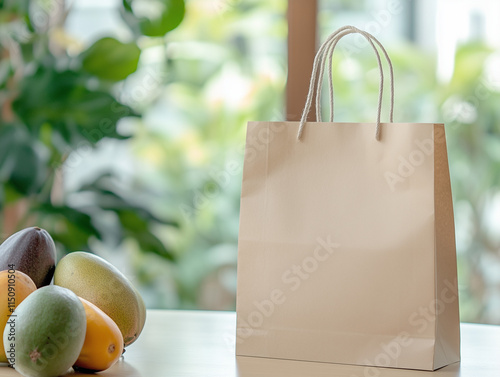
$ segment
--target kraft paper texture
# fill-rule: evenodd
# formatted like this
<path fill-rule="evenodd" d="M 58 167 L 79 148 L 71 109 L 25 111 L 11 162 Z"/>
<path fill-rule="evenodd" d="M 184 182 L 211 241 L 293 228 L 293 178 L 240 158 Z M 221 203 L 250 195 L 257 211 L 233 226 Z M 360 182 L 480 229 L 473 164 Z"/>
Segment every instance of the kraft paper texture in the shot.
<path fill-rule="evenodd" d="M 297 140 L 298 122 L 249 122 L 247 130 L 247 140 L 243 175 L 238 253 L 237 317 L 236 355 L 427 370 L 434 370 L 460 360 L 460 344 L 454 221 L 444 128 L 443 124 L 383 123 L 381 141 L 375 140 L 375 123 L 306 123 L 302 141 Z"/>

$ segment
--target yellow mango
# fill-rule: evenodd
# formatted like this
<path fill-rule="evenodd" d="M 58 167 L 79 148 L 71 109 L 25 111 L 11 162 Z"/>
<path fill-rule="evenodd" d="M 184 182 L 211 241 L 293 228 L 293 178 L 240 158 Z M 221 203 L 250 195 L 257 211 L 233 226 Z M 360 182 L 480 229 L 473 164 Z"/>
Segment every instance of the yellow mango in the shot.
<path fill-rule="evenodd" d="M 107 314 L 120 328 L 124 341 L 125 347 L 133 343 L 138 337 L 143 329 L 146 318 L 146 313 L 144 303 L 138 292 L 131 283 L 118 269 L 102 258 L 89 252 L 71 252 L 58 262 L 54 275 L 54 284 L 70 289 L 78 296 L 91 302 Z"/>
<path fill-rule="evenodd" d="M 73 367 L 95 372 L 107 369 L 113 365 L 119 358 L 122 355 L 124 346 L 123 337 L 118 326 L 111 318 L 95 305 L 83 298 L 79 297 L 84 307 L 86 315 L 87 325 L 85 340 L 79 356 Z"/>

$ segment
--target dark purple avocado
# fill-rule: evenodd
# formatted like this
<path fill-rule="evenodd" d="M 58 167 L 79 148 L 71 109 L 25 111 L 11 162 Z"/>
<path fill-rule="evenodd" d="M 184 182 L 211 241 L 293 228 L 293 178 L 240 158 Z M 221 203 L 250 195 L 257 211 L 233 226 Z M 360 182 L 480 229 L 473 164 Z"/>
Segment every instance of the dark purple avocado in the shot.
<path fill-rule="evenodd" d="M 55 270 L 56 252 L 55 245 L 51 236 L 47 231 L 38 227 L 31 227 L 22 230 L 12 235 L 0 245 L 0 270 L 5 270 L 9 269 L 9 265 L 14 265 L 14 269 L 25 273 L 30 277 L 38 288 L 50 284 Z"/>

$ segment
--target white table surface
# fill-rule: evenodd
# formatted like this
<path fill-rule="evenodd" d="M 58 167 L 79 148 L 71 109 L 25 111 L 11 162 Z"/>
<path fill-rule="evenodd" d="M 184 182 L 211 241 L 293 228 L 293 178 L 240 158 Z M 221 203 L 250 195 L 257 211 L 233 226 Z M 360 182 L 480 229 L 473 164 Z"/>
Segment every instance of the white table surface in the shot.
<path fill-rule="evenodd" d="M 168 377 L 266 377 L 296 376 L 315 377 L 428 377 L 488 377 L 500 377 L 500 326 L 469 324 L 462 324 L 462 361 L 433 372 L 380 368 L 368 368 L 345 365 L 306 362 L 235 356 L 233 341 L 234 337 L 236 317 L 234 312 L 182 311 L 148 310 L 147 321 L 143 332 L 138 340 L 128 348 L 123 358 L 111 368 L 94 376 L 111 377 L 117 376 Z M 7 367 L 0 367 L 0 376 L 20 376 L 17 372 Z M 69 376 L 90 376 L 72 372 Z"/>

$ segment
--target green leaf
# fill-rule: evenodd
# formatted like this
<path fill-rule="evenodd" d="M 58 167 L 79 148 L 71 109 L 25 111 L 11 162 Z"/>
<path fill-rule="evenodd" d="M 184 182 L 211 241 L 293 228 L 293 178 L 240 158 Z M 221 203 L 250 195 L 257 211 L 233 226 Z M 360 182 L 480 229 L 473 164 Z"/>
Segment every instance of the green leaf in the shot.
<path fill-rule="evenodd" d="M 4 204 L 7 204 L 14 203 L 24 198 L 25 196 L 21 194 L 16 190 L 7 182 L 3 187 L 4 191 Z"/>
<path fill-rule="evenodd" d="M 89 242 L 93 235 L 81 228 L 78 223 L 74 223 L 67 219 L 61 217 L 56 222 L 58 226 L 52 229 L 49 227 L 45 226 L 45 228 L 51 235 L 54 241 L 64 246 L 67 251 L 90 251 Z"/>
<path fill-rule="evenodd" d="M 13 72 L 12 70 L 10 61 L 8 59 L 4 59 L 6 60 L 0 61 L 0 89 L 4 89 L 6 85 Z"/>
<path fill-rule="evenodd" d="M 125 233 L 126 235 L 136 241 L 143 252 L 150 252 L 158 255 L 168 260 L 172 261 L 176 260 L 174 254 L 164 246 L 164 245 L 152 232 L 148 231 L 138 231 L 133 229 L 131 230 L 127 229 Z"/>
<path fill-rule="evenodd" d="M 133 8 L 132 10 L 131 1 L 133 0 L 123 0 L 122 3 L 122 4 L 124 8 L 127 12 L 133 13 Z"/>
<path fill-rule="evenodd" d="M 132 230 L 135 232 L 144 232 L 148 230 L 148 222 L 144 219 L 140 217 L 137 213 L 132 210 L 118 210 L 116 212 L 119 218 L 120 222 L 125 229 Z"/>
<path fill-rule="evenodd" d="M 14 167 L 13 160 L 9 159 L 9 154 L 11 153 L 12 149 L 13 140 L 17 139 L 19 131 L 15 126 L 11 125 L 8 125 L 0 127 L 0 181 L 5 181 L 9 178 Z"/>
<path fill-rule="evenodd" d="M 449 86 L 453 93 L 463 92 L 467 93 L 471 91 L 476 87 L 478 78 L 481 76 L 484 68 L 484 63 L 488 56 L 492 54 L 492 49 L 481 43 L 475 42 L 463 45 L 458 48 L 455 57 L 455 63 L 453 75 Z"/>
<path fill-rule="evenodd" d="M 77 209 L 64 205 L 57 205 L 55 206 L 50 203 L 42 203 L 37 206 L 31 208 L 31 212 L 39 215 L 42 219 L 44 228 L 47 229 L 55 241 L 59 242 L 71 251 L 78 250 L 88 249 L 88 244 L 91 237 L 94 237 L 100 240 L 102 239 L 101 233 L 94 226 L 90 215 Z"/>
<path fill-rule="evenodd" d="M 148 222 L 177 227 L 179 226 L 178 222 L 170 219 L 160 219 L 148 210 L 139 206 L 132 201 L 125 197 L 121 196 L 115 192 L 117 188 L 113 181 L 113 176 L 109 173 L 104 173 L 93 182 L 89 184 L 82 185 L 78 192 L 88 192 L 94 194 L 94 198 L 93 203 L 101 209 L 117 213 L 122 223 L 131 228 L 139 226 L 136 217 L 140 217 L 144 222 L 142 229 L 146 229 Z"/>
<path fill-rule="evenodd" d="M 38 184 L 39 183 L 38 176 L 40 167 L 38 155 L 30 144 L 19 144 L 14 148 L 13 153 L 9 156 L 9 160 L 13 160 L 14 163 L 9 182 L 19 193 L 26 195 L 33 193 L 40 188 Z"/>
<path fill-rule="evenodd" d="M 160 37 L 179 26 L 183 19 L 185 14 L 185 5 L 184 0 L 156 0 L 152 1 L 138 0 L 123 0 L 123 6 L 126 11 L 122 14 L 126 22 L 134 29 L 138 27 L 142 34 L 151 37 Z M 147 16 L 135 14 L 142 8 L 149 8 Z M 159 10 L 157 13 L 150 10 L 155 9 Z"/>
<path fill-rule="evenodd" d="M 115 81 L 121 81 L 137 70 L 138 63 L 141 51 L 135 43 L 131 43 L 125 44 L 113 38 L 107 37 L 97 41 L 85 51 L 81 54 L 82 60 L 82 66 L 85 71 L 104 80 Z"/>
<path fill-rule="evenodd" d="M 153 234 L 152 227 L 158 224 L 175 226 L 179 226 L 176 222 L 168 220 L 159 219 L 147 209 L 139 207 L 130 200 L 116 193 L 111 174 L 105 173 L 98 178 L 93 183 L 84 185 L 79 190 L 79 192 L 85 192 L 94 194 L 93 203 L 101 210 L 114 212 L 118 218 L 120 230 L 125 236 L 134 240 L 138 243 L 140 249 L 145 252 L 151 252 L 169 260 L 174 260 L 174 254 L 165 246 L 163 242 Z"/>
<path fill-rule="evenodd" d="M 101 236 L 98 230 L 93 225 L 91 220 L 91 216 L 86 213 L 72 207 L 67 206 L 63 205 L 53 205 L 49 203 L 43 203 L 34 210 L 41 212 L 45 214 L 49 214 L 54 215 L 58 217 L 62 217 L 75 224 L 81 229 L 87 233 L 92 235 L 101 240 Z"/>
<path fill-rule="evenodd" d="M 1 2 L 0 0 L 0 10 L 4 10 L 12 12 L 21 15 L 27 14 L 29 10 L 30 0 L 5 0 L 7 1 L 2 0 Z"/>
<path fill-rule="evenodd" d="M 41 67 L 31 76 L 25 76 L 22 81 L 20 94 L 13 104 L 13 110 L 35 137 L 39 137 L 40 128 L 47 123 L 64 140 L 72 147 L 85 140 L 93 144 L 105 137 L 120 139 L 126 138 L 116 132 L 117 121 L 123 117 L 135 115 L 130 108 L 116 101 L 114 97 L 107 93 L 89 90 L 86 85 L 86 77 L 77 72 L 69 71 L 58 72 L 50 68 Z"/>
<path fill-rule="evenodd" d="M 20 194 L 26 196 L 39 191 L 42 187 L 47 170 L 44 164 L 44 160 L 36 150 L 35 145 L 21 127 L 12 125 L 0 127 L 0 181 L 6 182 L 10 187 Z"/>
<path fill-rule="evenodd" d="M 34 49 L 35 47 L 33 43 L 19 43 L 19 46 L 22 56 L 24 62 L 30 62 L 36 59 L 34 53 L 35 55 Z"/>

